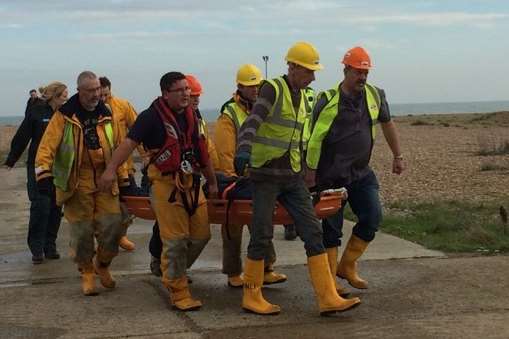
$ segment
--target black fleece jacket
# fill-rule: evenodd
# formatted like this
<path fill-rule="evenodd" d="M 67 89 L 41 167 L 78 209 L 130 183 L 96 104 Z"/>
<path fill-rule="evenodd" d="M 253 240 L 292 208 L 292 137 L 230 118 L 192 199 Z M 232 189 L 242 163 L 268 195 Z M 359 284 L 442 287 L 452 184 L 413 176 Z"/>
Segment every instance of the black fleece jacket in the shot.
<path fill-rule="evenodd" d="M 51 106 L 46 102 L 41 100 L 30 108 L 12 140 L 10 151 L 4 164 L 12 168 L 17 161 L 18 161 L 29 143 L 30 144 L 27 162 L 27 166 L 34 166 L 35 159 L 38 147 L 47 126 L 54 112 Z"/>

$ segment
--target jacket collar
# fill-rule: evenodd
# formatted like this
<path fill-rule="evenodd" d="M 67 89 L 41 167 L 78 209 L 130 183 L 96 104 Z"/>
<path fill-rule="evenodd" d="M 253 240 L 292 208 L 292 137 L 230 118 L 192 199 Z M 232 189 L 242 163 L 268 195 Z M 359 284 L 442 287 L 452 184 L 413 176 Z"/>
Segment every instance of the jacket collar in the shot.
<path fill-rule="evenodd" d="M 76 113 L 85 111 L 79 100 L 78 94 L 77 93 L 71 97 L 59 110 L 63 115 L 71 119 L 72 119 L 73 115 L 78 114 Z M 99 102 L 94 111 L 96 113 L 99 120 L 104 117 L 111 117 L 111 112 L 101 100 Z"/>

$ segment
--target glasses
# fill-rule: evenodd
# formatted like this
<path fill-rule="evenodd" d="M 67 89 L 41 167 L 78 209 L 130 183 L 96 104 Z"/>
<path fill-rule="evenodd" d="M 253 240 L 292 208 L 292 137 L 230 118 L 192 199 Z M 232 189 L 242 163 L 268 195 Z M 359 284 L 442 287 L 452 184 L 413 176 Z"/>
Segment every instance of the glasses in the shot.
<path fill-rule="evenodd" d="M 179 94 L 184 94 L 188 92 L 191 92 L 191 88 L 186 86 L 187 87 L 171 89 L 166 90 L 171 93 L 174 92 L 178 93 Z"/>

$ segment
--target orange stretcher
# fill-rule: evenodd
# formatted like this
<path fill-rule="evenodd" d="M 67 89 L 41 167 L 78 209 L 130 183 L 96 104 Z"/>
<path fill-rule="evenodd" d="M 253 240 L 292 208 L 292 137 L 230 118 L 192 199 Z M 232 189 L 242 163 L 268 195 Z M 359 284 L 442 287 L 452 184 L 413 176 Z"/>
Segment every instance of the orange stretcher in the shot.
<path fill-rule="evenodd" d="M 208 208 L 209 222 L 213 224 L 225 224 L 227 219 L 229 224 L 250 224 L 252 217 L 252 200 L 240 200 L 208 199 Z M 314 206 L 317 217 L 320 219 L 334 215 L 342 205 L 342 200 L 346 198 L 346 189 L 340 188 L 321 192 L 319 201 Z M 150 197 L 146 196 L 123 196 L 122 200 L 126 203 L 129 213 L 141 219 L 154 220 L 156 219 L 150 203 Z M 290 224 L 294 222 L 284 207 L 280 204 L 276 202 L 273 218 L 273 224 Z"/>

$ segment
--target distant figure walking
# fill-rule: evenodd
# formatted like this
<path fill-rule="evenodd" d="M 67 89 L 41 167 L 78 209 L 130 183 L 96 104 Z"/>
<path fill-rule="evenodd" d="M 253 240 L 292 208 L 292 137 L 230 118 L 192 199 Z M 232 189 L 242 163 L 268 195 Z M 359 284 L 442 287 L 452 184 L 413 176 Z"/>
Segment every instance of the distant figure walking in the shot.
<path fill-rule="evenodd" d="M 31 202 L 28 235 L 27 241 L 31 252 L 33 265 L 42 263 L 44 255 L 47 259 L 56 259 L 61 258 L 56 248 L 56 241 L 61 219 L 61 208 L 56 205 L 55 189 L 52 184 L 48 192 L 38 192 L 35 176 L 35 158 L 39 144 L 49 122 L 55 111 L 59 109 L 67 99 L 68 93 L 67 86 L 59 82 L 52 82 L 48 86 L 39 88 L 43 98 L 36 97 L 36 103 L 29 108 L 25 117 L 12 140 L 10 151 L 4 165 L 11 169 L 19 159 L 30 141 L 27 163 L 27 185 L 28 195 Z"/>
<path fill-rule="evenodd" d="M 30 108 L 37 104 L 43 101 L 38 95 L 36 90 L 35 89 L 31 89 L 29 92 L 29 98 L 27 102 L 25 112 L 25 116 L 26 116 Z"/>

